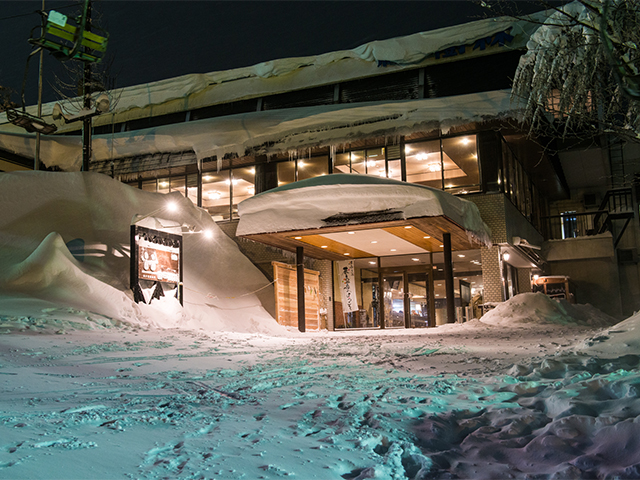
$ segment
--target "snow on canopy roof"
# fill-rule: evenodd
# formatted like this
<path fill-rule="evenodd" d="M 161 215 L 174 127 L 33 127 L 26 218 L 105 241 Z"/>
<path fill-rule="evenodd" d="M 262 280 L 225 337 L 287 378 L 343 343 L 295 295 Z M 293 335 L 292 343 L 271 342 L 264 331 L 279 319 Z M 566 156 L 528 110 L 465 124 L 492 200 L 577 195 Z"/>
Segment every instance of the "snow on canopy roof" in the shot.
<path fill-rule="evenodd" d="M 300 181 L 280 187 L 249 198 L 238 205 L 239 222 L 236 233 L 238 236 L 315 229 L 326 226 L 324 220 L 337 214 L 359 213 L 389 211 L 400 211 L 404 219 L 444 215 L 461 227 L 475 240 L 490 245 L 490 230 L 482 220 L 477 206 L 473 203 L 440 190 L 390 179 L 360 174 L 331 174 Z"/>
<path fill-rule="evenodd" d="M 513 110 L 510 100 L 510 89 L 451 97 L 414 100 L 331 105 L 263 111 L 213 118 L 109 135 L 95 135 L 92 142 L 94 162 L 106 161 L 135 156 L 193 151 L 200 160 L 216 156 L 219 160 L 226 155 L 269 154 L 317 146 L 337 145 L 372 136 L 398 136 L 418 131 L 439 129 L 446 133 L 450 128 L 476 122 L 509 118 L 519 120 L 519 110 Z M 65 171 L 79 171 L 82 161 L 82 138 L 78 136 L 41 136 L 41 161 L 48 167 L 56 166 Z M 0 133 L 0 148 L 32 159 L 35 151 L 35 135 Z"/>
<path fill-rule="evenodd" d="M 206 106 L 336 83 L 379 74 L 382 65 L 388 73 L 435 63 L 447 62 L 449 58 L 440 58 L 435 54 L 449 48 L 470 45 L 479 40 L 485 40 L 495 34 L 508 30 L 513 39 L 506 48 L 515 49 L 524 48 L 531 35 L 547 15 L 544 11 L 519 19 L 508 17 L 490 18 L 401 37 L 369 42 L 351 50 L 344 50 L 304 57 L 277 59 L 252 66 L 217 72 L 190 74 L 154 82 L 126 87 L 113 93 L 118 99 L 113 115 L 102 115 L 94 119 L 94 125 L 104 125 L 139 118 L 183 111 Z M 476 56 L 494 53 L 503 47 L 487 46 L 485 41 L 481 48 L 467 48 L 466 56 Z M 43 117 L 50 118 L 55 102 L 43 105 Z M 11 129 L 12 125 L 7 125 L 6 114 L 0 114 L 0 125 L 5 124 L 4 129 Z M 31 106 L 26 110 L 32 114 L 37 114 L 37 106 Z"/>

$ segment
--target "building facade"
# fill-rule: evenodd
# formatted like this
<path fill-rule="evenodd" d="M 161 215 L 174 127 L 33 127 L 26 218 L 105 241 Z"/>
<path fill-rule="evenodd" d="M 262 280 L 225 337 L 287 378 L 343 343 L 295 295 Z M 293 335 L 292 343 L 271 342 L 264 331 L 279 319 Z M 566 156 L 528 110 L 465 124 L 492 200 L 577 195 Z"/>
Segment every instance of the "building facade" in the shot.
<path fill-rule="evenodd" d="M 640 296 L 637 257 L 639 227 L 635 190 L 628 183 L 634 172 L 626 158 L 640 155 L 632 148 L 610 144 L 588 149 L 589 168 L 602 170 L 597 180 L 578 166 L 585 155 L 579 146 L 564 153 L 553 153 L 548 139 L 529 139 L 510 98 L 510 83 L 536 23 L 504 18 L 487 20 L 370 44 L 348 52 L 334 52 L 316 57 L 275 61 L 245 69 L 189 76 L 124 89 L 114 112 L 94 118 L 94 156 L 89 168 L 141 189 L 159 193 L 179 192 L 204 208 L 275 285 L 272 312 L 278 318 L 278 308 L 292 310 L 292 293 L 277 290 L 289 275 L 282 266 L 303 263 L 316 283 L 305 287 L 315 308 L 307 322 L 313 328 L 332 329 L 433 326 L 451 321 L 451 308 L 457 322 L 478 317 L 489 308 L 517 294 L 531 291 L 533 275 L 569 275 L 575 288 L 573 295 L 578 302 L 588 302 L 617 317 L 637 309 Z M 309 238 L 276 243 L 236 235 L 239 220 L 238 207 L 245 200 L 301 182 L 336 174 L 374 176 L 441 191 L 473 203 L 491 233 L 491 243 L 456 241 L 447 252 L 442 236 L 430 235 L 435 219 L 415 237 L 388 229 L 412 227 L 398 224 L 385 227 L 394 245 L 386 252 L 355 247 L 346 237 L 348 230 L 334 232 L 332 251 L 351 256 L 358 308 L 346 313 L 340 300 L 338 256 L 319 254 L 296 258 L 296 247 L 309 247 Z M 78 168 L 78 125 L 60 125 L 60 134 L 43 139 L 43 162 L 50 169 Z M 4 169 L 28 168 L 33 161 L 24 136 L 5 122 L 0 132 L 0 146 Z M 341 227 L 366 224 L 370 232 L 380 221 L 340 223 Z M 50 116 L 52 104 L 42 110 Z"/>

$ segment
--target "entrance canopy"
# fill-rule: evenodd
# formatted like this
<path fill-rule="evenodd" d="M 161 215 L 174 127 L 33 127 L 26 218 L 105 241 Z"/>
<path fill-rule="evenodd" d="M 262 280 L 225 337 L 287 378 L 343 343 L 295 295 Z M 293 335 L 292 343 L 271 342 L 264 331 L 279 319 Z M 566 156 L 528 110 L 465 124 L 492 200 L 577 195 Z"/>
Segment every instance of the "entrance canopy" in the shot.
<path fill-rule="evenodd" d="M 290 251 L 302 246 L 307 256 L 323 259 L 340 260 L 351 258 L 380 257 L 443 251 L 443 233 L 451 233 L 452 250 L 466 250 L 477 248 L 482 244 L 490 245 L 490 231 L 482 220 L 475 204 L 436 189 L 379 177 L 357 174 L 332 174 L 288 184 L 250 198 L 238 205 L 239 221 L 236 235 Z"/>

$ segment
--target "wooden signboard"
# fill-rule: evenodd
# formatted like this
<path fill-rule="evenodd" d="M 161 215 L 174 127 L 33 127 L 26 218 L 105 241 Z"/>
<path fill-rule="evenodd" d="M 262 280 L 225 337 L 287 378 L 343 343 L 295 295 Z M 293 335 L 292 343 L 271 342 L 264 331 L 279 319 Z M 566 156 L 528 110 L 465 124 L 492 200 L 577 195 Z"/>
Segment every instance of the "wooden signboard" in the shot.
<path fill-rule="evenodd" d="M 297 274 L 295 265 L 290 265 L 272 261 L 275 283 L 276 320 L 279 324 L 291 327 L 298 328 L 297 301 Z M 306 330 L 320 330 L 320 317 L 319 313 L 320 303 L 319 294 L 320 290 L 319 285 L 319 279 L 320 273 L 316 271 L 305 269 L 305 276 L 304 280 L 305 288 L 305 320 Z"/>

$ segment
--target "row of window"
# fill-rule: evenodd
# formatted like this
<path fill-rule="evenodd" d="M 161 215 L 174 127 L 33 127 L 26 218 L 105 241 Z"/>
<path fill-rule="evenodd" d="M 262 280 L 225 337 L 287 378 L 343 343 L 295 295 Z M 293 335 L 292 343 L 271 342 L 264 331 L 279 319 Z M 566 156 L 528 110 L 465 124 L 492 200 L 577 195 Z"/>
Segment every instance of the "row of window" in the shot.
<path fill-rule="evenodd" d="M 278 186 L 332 173 L 349 173 L 374 175 L 445 190 L 451 193 L 468 193 L 481 191 L 480 176 L 476 134 L 407 143 L 402 153 L 400 145 L 353 150 L 338 153 L 294 158 L 274 163 Z M 217 171 L 207 171 L 202 174 L 202 206 L 217 220 L 235 218 L 237 204 L 256 193 L 256 164 Z M 196 173 L 143 181 L 140 187 L 144 190 L 165 193 L 177 191 L 190 198 L 194 204 L 198 204 L 198 176 Z"/>

